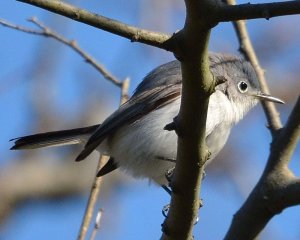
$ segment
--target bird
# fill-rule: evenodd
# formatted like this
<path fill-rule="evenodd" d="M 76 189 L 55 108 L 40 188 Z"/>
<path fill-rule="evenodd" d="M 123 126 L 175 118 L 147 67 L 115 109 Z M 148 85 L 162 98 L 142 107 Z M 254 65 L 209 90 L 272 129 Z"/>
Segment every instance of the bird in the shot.
<path fill-rule="evenodd" d="M 182 81 L 181 68 L 179 60 L 174 60 L 156 68 L 147 75 L 137 87 L 130 99 L 122 105 L 101 124 L 73 129 L 42 133 L 11 139 L 14 143 L 11 150 L 24 149 L 33 149 L 45 147 L 79 144 L 85 146 L 75 160 L 80 161 L 84 159 L 95 150 L 110 157 L 105 166 L 99 170 L 97 176 L 102 176 L 118 168 L 122 171 L 136 178 L 147 178 L 152 182 L 164 187 L 169 185 L 169 180 L 165 174 L 176 165 L 177 143 L 177 136 L 175 131 L 164 131 L 165 126 L 172 122 L 179 112 L 181 97 Z M 211 154 L 209 162 L 213 160 L 226 143 L 232 128 L 236 124 L 261 100 L 279 103 L 285 103 L 280 99 L 264 93 L 260 90 L 256 73 L 249 62 L 238 56 L 220 53 L 209 53 L 210 70 L 214 77 L 220 77 L 226 80 L 215 87 L 215 91 L 211 94 L 208 107 L 205 136 L 207 145 Z"/>

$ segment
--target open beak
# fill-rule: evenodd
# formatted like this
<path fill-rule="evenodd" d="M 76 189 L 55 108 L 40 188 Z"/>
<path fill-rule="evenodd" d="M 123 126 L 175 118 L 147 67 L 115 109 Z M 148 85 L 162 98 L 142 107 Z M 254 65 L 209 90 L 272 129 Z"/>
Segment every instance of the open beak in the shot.
<path fill-rule="evenodd" d="M 263 101 L 269 101 L 282 104 L 284 104 L 286 103 L 282 100 L 276 97 L 274 97 L 270 95 L 260 92 L 257 92 L 259 93 L 252 95 L 255 97 Z"/>

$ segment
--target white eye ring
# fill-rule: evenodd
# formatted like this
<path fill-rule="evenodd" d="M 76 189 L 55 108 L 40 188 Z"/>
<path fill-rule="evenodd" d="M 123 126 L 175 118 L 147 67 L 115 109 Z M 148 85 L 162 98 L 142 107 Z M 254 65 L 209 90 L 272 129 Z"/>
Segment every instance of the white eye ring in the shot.
<path fill-rule="evenodd" d="M 248 91 L 248 84 L 246 82 L 242 81 L 241 80 L 238 84 L 238 90 L 242 93 L 244 93 Z"/>

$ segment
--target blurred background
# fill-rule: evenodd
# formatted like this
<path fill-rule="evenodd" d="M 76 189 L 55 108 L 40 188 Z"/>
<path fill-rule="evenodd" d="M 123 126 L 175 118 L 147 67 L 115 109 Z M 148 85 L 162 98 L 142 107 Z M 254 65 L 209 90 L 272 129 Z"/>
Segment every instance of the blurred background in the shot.
<path fill-rule="evenodd" d="M 8 139 L 39 132 L 86 126 L 100 123 L 118 107 L 121 90 L 106 80 L 71 49 L 52 39 L 28 34 L 0 26 L 0 115 L 0 239 L 76 239 L 81 223 L 98 160 L 97 153 L 93 154 L 85 161 L 78 163 L 73 162 L 81 148 L 75 147 L 67 147 L 25 151 L 9 151 L 12 144 Z M 267 159 L 271 137 L 266 127 L 266 120 L 261 106 L 255 108 L 233 131 L 226 146 L 215 161 L 206 170 L 207 175 L 203 184 L 202 195 L 204 206 L 200 211 L 200 221 L 195 228 L 195 239 L 222 239 L 228 228 L 234 214 L 241 205 L 261 175 Z M 94 57 L 116 76 L 120 79 L 130 78 L 130 95 L 146 74 L 158 65 L 174 59 L 171 53 L 127 40 L 111 34 L 34 7 L 14 1 L 3 1 L 0 10 L 0 18 L 21 25 L 34 28 L 26 19 L 35 16 L 42 22 L 67 38 L 76 40 L 83 49 Z M 135 180 L 117 171 L 104 177 L 103 185 L 97 207 L 104 209 L 98 239 L 158 239 L 161 234 L 161 224 L 164 219 L 161 213 L 162 207 L 170 201 L 169 196 L 160 188 L 144 180 Z M 299 94 L 300 86 L 300 30 L 294 27 L 299 25 L 300 16 L 290 16 L 265 20 L 254 20 L 248 23 L 250 34 L 262 65 L 266 70 L 272 94 L 285 100 L 287 104 L 277 106 L 284 124 Z M 130 0 L 83 1 L 77 0 L 71 3 L 102 15 L 144 28 L 171 33 L 183 27 L 185 11 L 183 0 Z M 262 234 L 261 239 L 300 239 L 300 207 L 294 207 L 286 210 L 271 221 Z M 238 43 L 231 23 L 222 23 L 213 29 L 210 44 L 210 51 L 238 54 Z M 300 150 L 298 146 L 290 165 L 296 174 L 300 175 Z"/>

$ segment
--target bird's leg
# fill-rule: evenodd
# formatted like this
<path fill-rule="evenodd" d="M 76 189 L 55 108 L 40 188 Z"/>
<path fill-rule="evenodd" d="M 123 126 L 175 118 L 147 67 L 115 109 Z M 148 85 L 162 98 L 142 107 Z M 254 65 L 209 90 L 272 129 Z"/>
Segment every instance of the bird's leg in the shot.
<path fill-rule="evenodd" d="M 168 182 L 168 184 L 166 185 L 161 185 L 161 186 L 171 197 L 172 191 L 170 187 L 170 183 L 173 175 L 173 172 L 175 168 L 174 166 L 173 168 L 169 169 L 165 172 L 165 176 Z"/>
<path fill-rule="evenodd" d="M 165 176 L 168 182 L 168 186 L 166 185 L 162 185 L 162 187 L 171 197 L 172 192 L 171 188 L 169 186 L 171 181 L 172 175 L 173 177 L 173 172 L 175 168 L 176 167 L 174 167 L 170 169 L 165 172 Z M 165 218 L 166 218 L 170 207 L 170 204 L 165 205 L 162 209 L 162 213 Z"/>
<path fill-rule="evenodd" d="M 168 184 L 166 185 L 161 185 L 162 188 L 171 196 L 172 191 L 170 187 L 169 188 L 171 180 L 171 179 L 173 175 L 173 170 L 174 172 L 175 167 L 169 169 L 165 172 L 165 176 L 168 182 Z M 167 161 L 171 162 L 176 163 L 176 159 L 168 158 L 161 156 L 156 156 L 156 158 L 160 160 Z"/>

